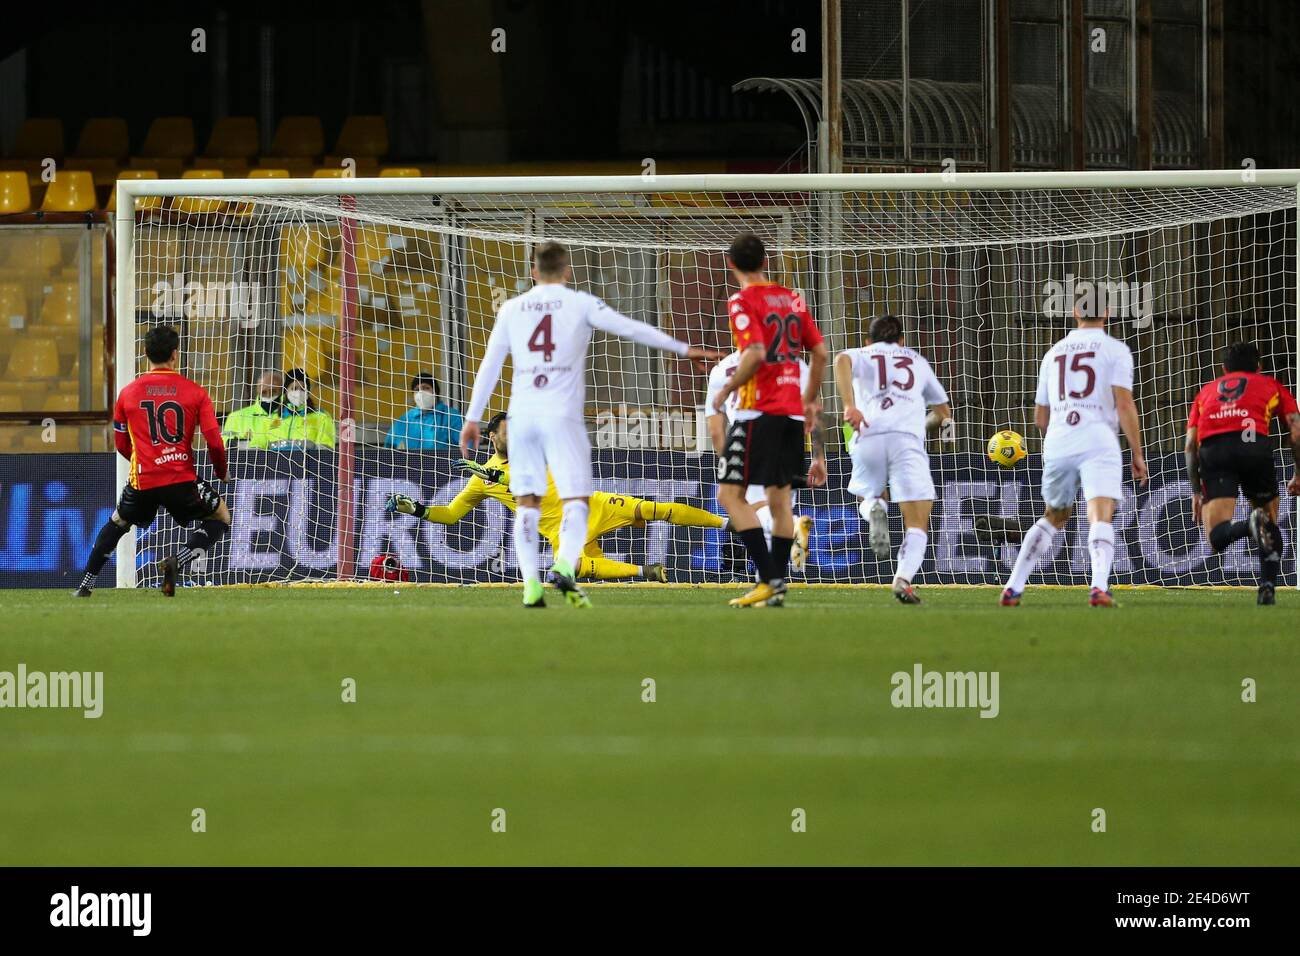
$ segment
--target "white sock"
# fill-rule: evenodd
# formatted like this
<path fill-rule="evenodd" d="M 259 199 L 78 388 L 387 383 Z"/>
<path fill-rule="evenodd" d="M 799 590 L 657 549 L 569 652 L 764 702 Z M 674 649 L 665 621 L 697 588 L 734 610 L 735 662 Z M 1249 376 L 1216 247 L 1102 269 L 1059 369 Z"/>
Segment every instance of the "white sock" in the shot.
<path fill-rule="evenodd" d="M 895 577 L 909 583 L 917 572 L 924 559 L 928 540 L 928 534 L 924 529 L 916 528 L 907 528 L 897 556 L 897 564 Z"/>
<path fill-rule="evenodd" d="M 1018 592 L 1023 590 L 1029 576 L 1035 568 L 1042 556 L 1050 549 L 1057 530 L 1046 518 L 1040 518 L 1024 537 L 1009 580 L 1005 587 Z"/>
<path fill-rule="evenodd" d="M 757 516 L 765 537 L 769 551 L 771 548 L 773 521 L 770 508 L 765 507 L 757 510 Z"/>
<path fill-rule="evenodd" d="M 1095 522 L 1090 525 L 1088 540 L 1092 569 L 1092 587 L 1104 591 L 1108 590 L 1109 578 L 1114 560 L 1115 546 L 1115 537 L 1113 525 L 1109 522 Z"/>
<path fill-rule="evenodd" d="M 517 507 L 513 529 L 516 558 L 522 579 L 527 582 L 540 580 L 538 565 L 538 527 L 540 519 L 540 509 L 527 507 Z"/>
<path fill-rule="evenodd" d="M 574 500 L 564 502 L 560 529 L 559 552 L 557 557 L 567 563 L 576 570 L 579 559 L 587 540 L 589 505 L 587 500 Z"/>
<path fill-rule="evenodd" d="M 880 498 L 869 496 L 863 499 L 860 503 L 858 510 L 861 517 L 864 522 L 869 522 L 871 510 Z"/>

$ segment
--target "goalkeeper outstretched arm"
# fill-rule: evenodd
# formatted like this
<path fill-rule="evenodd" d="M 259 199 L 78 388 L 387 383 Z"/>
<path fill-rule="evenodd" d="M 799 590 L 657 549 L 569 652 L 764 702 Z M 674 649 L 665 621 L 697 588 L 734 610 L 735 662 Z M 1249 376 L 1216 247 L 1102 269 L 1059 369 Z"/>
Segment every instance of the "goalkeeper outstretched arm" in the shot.
<path fill-rule="evenodd" d="M 452 525 L 460 520 L 487 496 L 483 480 L 475 475 L 449 504 L 443 506 L 433 505 L 425 505 L 405 495 L 397 494 L 389 495 L 384 509 L 390 513 L 410 514 L 422 520 L 444 525 Z"/>

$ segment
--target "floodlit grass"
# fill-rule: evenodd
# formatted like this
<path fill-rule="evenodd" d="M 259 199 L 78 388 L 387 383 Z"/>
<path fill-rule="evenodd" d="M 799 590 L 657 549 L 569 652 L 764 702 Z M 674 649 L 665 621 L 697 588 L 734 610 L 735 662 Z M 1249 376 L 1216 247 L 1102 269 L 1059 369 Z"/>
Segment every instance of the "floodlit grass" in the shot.
<path fill-rule="evenodd" d="M 1300 864 L 1300 594 L 1280 592 L 1276 608 L 1256 608 L 1253 591 L 1121 591 L 1119 610 L 1090 609 L 1083 589 L 1031 589 L 1021 609 L 999 609 L 996 589 L 925 589 L 922 607 L 902 607 L 881 589 L 797 589 L 784 610 L 733 611 L 721 589 L 592 588 L 595 609 L 524 612 L 514 588 L 409 588 L 391 589 L 185 589 L 171 602 L 154 592 L 100 592 L 80 602 L 62 592 L 0 591 L 0 671 L 103 671 L 105 712 L 97 721 L 70 710 L 0 709 L 0 861 L 10 864 Z M 923 670 L 999 672 L 999 716 L 983 720 L 976 709 L 902 709 L 891 706 L 891 674 Z M 191 832 L 192 809 L 205 810 L 207 833 Z M 1093 833 L 1093 808 L 1105 809 L 1106 833 Z M 807 833 L 790 829 L 795 808 L 806 812 Z M 342 702 L 344 678 L 356 681 L 356 703 Z M 1256 681 L 1258 701 L 1242 702 L 1245 678 Z M 505 810 L 506 833 L 491 832 L 495 809 Z M 646 678 L 655 681 L 655 703 L 642 702 Z"/>

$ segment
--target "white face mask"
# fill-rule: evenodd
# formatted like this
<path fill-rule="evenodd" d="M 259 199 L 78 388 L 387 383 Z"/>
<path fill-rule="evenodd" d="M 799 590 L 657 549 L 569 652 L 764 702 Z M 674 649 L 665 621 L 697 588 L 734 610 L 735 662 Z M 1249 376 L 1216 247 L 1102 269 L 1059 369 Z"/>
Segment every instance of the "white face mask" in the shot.
<path fill-rule="evenodd" d="M 294 388 L 287 391 L 287 397 L 289 404 L 296 407 L 300 407 L 306 404 L 307 394 L 305 390 Z"/>
<path fill-rule="evenodd" d="M 424 390 L 418 390 L 414 392 L 414 400 L 416 407 L 422 410 L 431 410 L 435 408 L 437 400 L 436 395 L 432 392 Z"/>

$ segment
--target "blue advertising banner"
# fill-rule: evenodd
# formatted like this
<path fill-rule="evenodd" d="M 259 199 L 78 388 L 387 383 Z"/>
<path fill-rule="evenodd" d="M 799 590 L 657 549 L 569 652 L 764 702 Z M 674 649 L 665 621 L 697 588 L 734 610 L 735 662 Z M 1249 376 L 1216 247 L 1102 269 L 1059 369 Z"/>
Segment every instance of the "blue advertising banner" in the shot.
<path fill-rule="evenodd" d="M 464 484 L 451 455 L 364 448 L 357 456 L 353 494 L 360 571 L 376 553 L 395 553 L 417 580 L 466 583 L 515 579 L 508 510 L 496 502 L 484 502 L 453 527 L 383 513 L 385 496 L 398 491 L 431 503 L 448 503 Z M 332 453 L 234 452 L 230 480 L 218 485 L 234 516 L 231 534 L 209 561 L 209 577 L 215 583 L 333 577 L 336 560 L 336 463 Z M 74 586 L 87 552 L 116 497 L 112 455 L 0 455 L 0 587 Z M 1176 585 L 1253 583 L 1257 564 L 1245 541 L 1214 557 L 1193 522 L 1180 454 L 1154 457 L 1149 487 L 1128 487 L 1114 522 L 1118 541 L 1114 579 L 1119 583 Z M 1041 512 L 1037 469 L 1028 463 L 1005 471 L 974 454 L 946 454 L 932 459 L 940 494 L 930 527 L 930 549 L 918 583 L 1000 583 L 1014 561 L 1016 545 L 981 543 L 973 531 L 978 515 L 1013 516 L 1028 526 Z M 888 581 L 893 563 L 876 561 L 854 501 L 845 490 L 850 461 L 842 455 L 831 458 L 828 488 L 799 492 L 799 510 L 814 519 L 806 579 L 843 582 Z M 598 488 L 659 501 L 680 500 L 715 511 L 712 456 L 675 452 L 602 450 L 596 453 Z M 664 562 L 675 580 L 706 581 L 730 578 L 738 569 L 724 532 L 654 523 L 640 529 L 623 528 L 600 539 L 607 557 L 639 564 Z M 1087 522 L 1076 515 L 1035 581 L 1077 584 L 1088 583 Z M 139 563 L 147 578 L 152 561 L 181 547 L 185 535 L 164 513 L 140 539 Z M 1281 521 L 1287 543 L 1284 582 L 1296 583 L 1291 546 L 1294 502 L 1284 497 Z M 896 508 L 891 511 L 896 545 L 902 531 Z M 112 584 L 111 561 L 100 584 Z"/>

